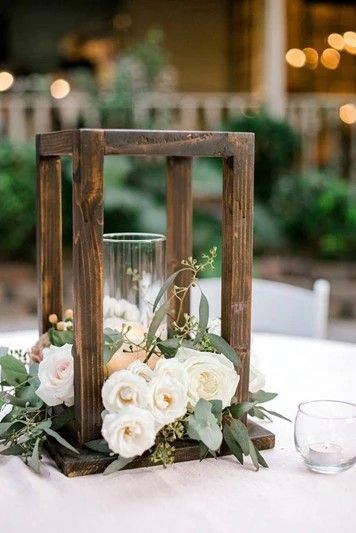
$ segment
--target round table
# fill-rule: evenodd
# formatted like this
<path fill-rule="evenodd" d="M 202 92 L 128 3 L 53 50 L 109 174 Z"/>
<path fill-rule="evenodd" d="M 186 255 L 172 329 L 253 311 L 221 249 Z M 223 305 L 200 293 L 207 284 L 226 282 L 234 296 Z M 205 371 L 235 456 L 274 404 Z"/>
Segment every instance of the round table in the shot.
<path fill-rule="evenodd" d="M 42 477 L 30 472 L 17 457 L 0 457 L 1 496 L 0 500 L 1 530 L 7 533 L 32 533 L 74 531 L 78 533 L 118 531 L 220 533 L 286 532 L 291 533 L 354 533 L 356 529 L 356 516 L 353 512 L 356 490 L 356 472 L 355 468 L 334 476 L 324 476 L 307 471 L 294 449 L 293 424 L 279 420 L 266 426 L 276 433 L 276 449 L 262 452 L 270 467 L 255 473 L 248 463 L 243 468 L 231 457 L 177 464 L 165 469 L 158 467 L 119 472 L 109 476 L 98 475 L 68 479 L 53 467 L 50 460 L 46 460 L 46 473 Z M 356 403 L 356 345 L 343 343 L 267 334 L 254 334 L 253 346 L 259 357 L 259 367 L 267 376 L 266 390 L 278 392 L 279 396 L 270 404 L 271 408 L 293 419 L 299 402 L 314 399 L 338 399 Z M 36 337 L 34 332 L 0 334 L 0 345 L 28 347 Z"/>

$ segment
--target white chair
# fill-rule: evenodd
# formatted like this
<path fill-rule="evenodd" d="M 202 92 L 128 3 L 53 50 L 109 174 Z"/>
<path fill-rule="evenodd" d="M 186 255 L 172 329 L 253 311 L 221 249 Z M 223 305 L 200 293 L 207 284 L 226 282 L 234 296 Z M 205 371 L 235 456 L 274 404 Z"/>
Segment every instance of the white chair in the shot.
<path fill-rule="evenodd" d="M 327 333 L 330 286 L 328 281 L 319 279 L 314 283 L 313 291 L 283 283 L 265 280 L 254 279 L 252 286 L 252 331 L 267 332 L 316 338 L 325 338 Z M 200 287 L 209 301 L 210 319 L 221 318 L 221 278 L 209 278 L 200 280 Z M 199 312 L 200 290 L 196 286 L 191 292 L 191 313 L 197 317 Z"/>

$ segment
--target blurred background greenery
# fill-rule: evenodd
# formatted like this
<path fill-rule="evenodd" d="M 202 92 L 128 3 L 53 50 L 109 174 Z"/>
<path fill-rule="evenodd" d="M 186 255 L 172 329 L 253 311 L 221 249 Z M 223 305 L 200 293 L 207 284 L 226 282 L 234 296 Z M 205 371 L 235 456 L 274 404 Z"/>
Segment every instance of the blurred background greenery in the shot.
<path fill-rule="evenodd" d="M 356 253 L 356 206 L 353 184 L 326 171 L 311 171 L 300 174 L 296 173 L 293 166 L 298 148 L 298 137 L 287 123 L 269 117 L 263 113 L 256 116 L 237 118 L 223 124 L 222 128 L 227 131 L 254 131 L 256 136 L 255 187 L 255 254 L 296 254 L 325 259 L 352 259 Z M 107 158 L 105 162 L 105 231 L 132 231 L 165 232 L 165 168 L 164 161 L 157 159 L 148 160 L 123 156 Z M 2 141 L 0 145 L 0 196 L 4 199 L 0 211 L 0 260 L 24 259 L 28 261 L 35 261 L 35 232 L 36 228 L 35 201 L 35 155 L 33 146 L 21 146 Z M 219 160 L 205 158 L 195 160 L 193 170 L 193 183 L 196 208 L 194 223 L 195 239 L 195 253 L 198 254 L 220 241 L 220 215 L 219 200 L 221 193 L 221 164 Z M 63 159 L 64 244 L 69 249 L 71 242 L 71 166 L 69 160 Z"/>

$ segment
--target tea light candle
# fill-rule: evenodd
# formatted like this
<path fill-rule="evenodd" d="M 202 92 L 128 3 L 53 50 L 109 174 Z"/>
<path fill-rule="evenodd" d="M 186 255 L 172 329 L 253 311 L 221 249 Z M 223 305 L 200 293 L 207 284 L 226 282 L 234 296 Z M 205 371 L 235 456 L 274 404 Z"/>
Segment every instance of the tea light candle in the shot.
<path fill-rule="evenodd" d="M 315 464 L 323 466 L 331 466 L 340 464 L 342 461 L 342 448 L 338 445 L 333 443 L 323 442 L 318 443 L 314 443 L 309 445 L 309 461 Z"/>

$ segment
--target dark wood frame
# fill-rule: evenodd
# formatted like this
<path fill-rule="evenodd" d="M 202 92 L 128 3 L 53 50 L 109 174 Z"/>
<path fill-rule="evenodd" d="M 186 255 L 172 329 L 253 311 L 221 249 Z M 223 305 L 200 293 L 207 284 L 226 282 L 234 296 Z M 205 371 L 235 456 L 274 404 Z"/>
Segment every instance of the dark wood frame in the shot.
<path fill-rule="evenodd" d="M 253 175 L 254 135 L 249 133 L 81 129 L 39 134 L 37 138 L 38 202 L 38 263 L 39 299 L 38 312 L 40 333 L 48 330 L 48 314 L 62 315 L 63 276 L 62 272 L 61 169 L 60 156 L 71 155 L 73 162 L 73 212 L 74 344 L 76 440 L 80 445 L 101 435 L 101 389 L 104 377 L 102 358 L 103 330 L 102 324 L 103 316 L 103 168 L 105 155 L 167 156 L 167 262 L 169 271 L 174 271 L 183 259 L 192 255 L 192 200 L 191 179 L 192 157 L 208 156 L 223 158 L 222 285 L 222 335 L 238 352 L 242 361 L 238 391 L 238 401 L 246 401 L 248 397 L 251 314 L 252 249 L 253 215 Z M 68 476 L 100 471 L 104 460 L 87 452 L 80 458 L 69 458 L 61 450 L 56 455 L 57 463 Z M 260 450 L 274 446 L 273 434 L 253 424 L 253 435 Z M 184 453 L 177 451 L 177 461 L 198 458 L 196 447 L 189 445 Z"/>

